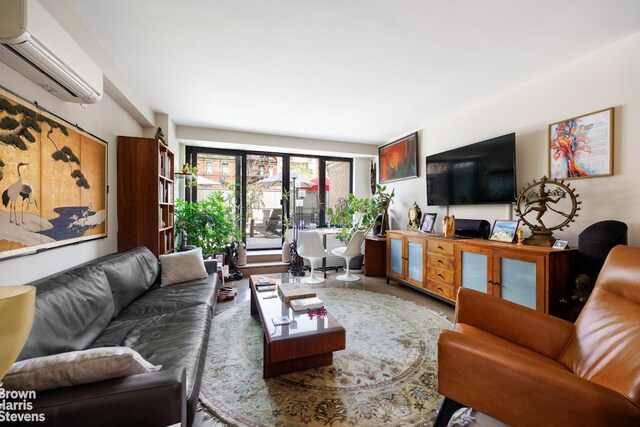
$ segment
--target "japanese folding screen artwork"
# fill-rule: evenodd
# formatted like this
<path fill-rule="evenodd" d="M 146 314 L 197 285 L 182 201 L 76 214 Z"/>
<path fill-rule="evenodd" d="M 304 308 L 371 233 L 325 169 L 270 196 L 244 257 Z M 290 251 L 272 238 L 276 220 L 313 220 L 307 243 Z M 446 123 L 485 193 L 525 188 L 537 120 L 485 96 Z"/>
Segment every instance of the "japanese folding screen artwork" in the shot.
<path fill-rule="evenodd" d="M 107 147 L 106 143 L 32 104 L 0 88 L 0 258 L 31 253 L 48 248 L 107 236 Z"/>

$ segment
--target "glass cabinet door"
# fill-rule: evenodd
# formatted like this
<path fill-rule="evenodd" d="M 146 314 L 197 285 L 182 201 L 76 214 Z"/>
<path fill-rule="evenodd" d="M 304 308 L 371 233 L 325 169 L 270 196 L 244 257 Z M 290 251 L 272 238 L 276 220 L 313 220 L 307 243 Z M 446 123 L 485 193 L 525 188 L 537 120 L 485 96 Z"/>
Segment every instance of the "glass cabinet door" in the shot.
<path fill-rule="evenodd" d="M 407 240 L 407 280 L 415 282 L 421 286 L 423 283 L 423 272 L 424 250 L 424 243 L 420 241 Z"/>
<path fill-rule="evenodd" d="M 459 255 L 461 259 L 460 286 L 476 290 L 485 293 L 490 293 L 493 291 L 488 288 L 489 275 L 488 268 L 490 264 L 491 252 L 478 248 L 465 248 L 460 251 Z"/>
<path fill-rule="evenodd" d="M 544 267 L 544 258 L 533 255 L 528 255 L 513 253 L 506 253 L 502 251 L 495 261 L 499 263 L 499 276 L 494 280 L 499 290 L 497 294 L 502 298 L 527 307 L 544 311 L 544 296 L 542 292 L 539 293 L 537 284 L 542 282 L 542 274 Z"/>
<path fill-rule="evenodd" d="M 402 260 L 403 253 L 402 255 L 403 238 L 393 238 L 389 237 L 390 251 L 389 255 L 390 259 L 390 263 L 389 264 L 391 272 L 397 275 L 402 275 L 403 271 Z"/>

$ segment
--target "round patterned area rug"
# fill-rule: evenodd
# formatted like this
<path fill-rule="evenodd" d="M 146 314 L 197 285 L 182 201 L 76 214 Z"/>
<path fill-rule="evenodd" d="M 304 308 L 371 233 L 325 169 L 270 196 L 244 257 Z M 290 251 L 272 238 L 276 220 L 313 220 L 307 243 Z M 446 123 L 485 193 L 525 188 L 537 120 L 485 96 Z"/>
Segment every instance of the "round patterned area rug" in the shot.
<path fill-rule="evenodd" d="M 329 311 L 346 329 L 346 349 L 334 353 L 333 365 L 267 379 L 262 379 L 262 357 L 263 333 L 258 318 L 251 317 L 248 301 L 216 316 L 214 320 L 202 385 L 201 399 L 206 408 L 226 423 L 242 426 L 368 426 L 431 425 L 442 400 L 436 391 L 437 379 L 437 339 L 441 328 L 452 328 L 451 322 L 438 313 L 399 298 L 365 291 L 335 288 L 321 289 L 315 290 Z"/>

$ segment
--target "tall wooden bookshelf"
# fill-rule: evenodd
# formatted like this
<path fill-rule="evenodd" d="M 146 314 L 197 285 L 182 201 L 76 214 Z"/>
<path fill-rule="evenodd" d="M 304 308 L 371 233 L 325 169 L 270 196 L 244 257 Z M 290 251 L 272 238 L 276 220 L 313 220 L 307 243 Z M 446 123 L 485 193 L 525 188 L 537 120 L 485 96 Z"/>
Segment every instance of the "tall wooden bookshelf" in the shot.
<path fill-rule="evenodd" d="M 153 138 L 118 136 L 117 163 L 118 174 L 117 179 L 118 219 L 118 251 L 124 251 L 139 246 L 147 246 L 157 257 L 174 251 L 174 153 L 158 140 Z"/>

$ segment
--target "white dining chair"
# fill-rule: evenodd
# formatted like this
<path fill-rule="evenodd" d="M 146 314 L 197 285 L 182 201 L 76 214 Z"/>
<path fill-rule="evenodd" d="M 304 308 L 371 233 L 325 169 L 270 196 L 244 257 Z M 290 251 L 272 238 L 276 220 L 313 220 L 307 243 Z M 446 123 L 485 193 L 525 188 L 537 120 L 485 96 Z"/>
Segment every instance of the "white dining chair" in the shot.
<path fill-rule="evenodd" d="M 316 264 L 319 260 L 321 260 L 327 255 L 328 251 L 324 248 L 321 236 L 316 231 L 300 231 L 298 235 L 298 247 L 297 249 L 298 255 L 309 260 L 310 268 L 310 275 L 301 279 L 301 282 L 313 284 L 321 283 L 325 282 L 325 278 L 313 276 Z"/>
<path fill-rule="evenodd" d="M 355 275 L 350 273 L 349 265 L 352 258 L 362 255 L 361 248 L 365 235 L 364 230 L 358 230 L 353 235 L 347 246 L 335 248 L 330 251 L 335 255 L 344 258 L 346 263 L 345 274 L 336 276 L 336 280 L 347 281 L 355 281 L 360 280 L 360 276 Z"/>

